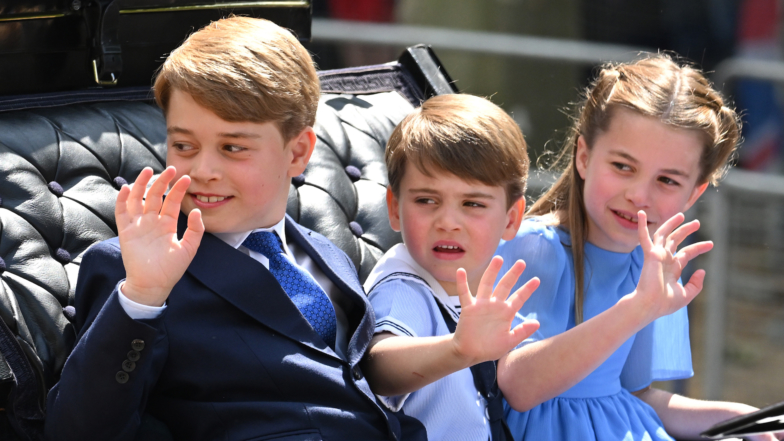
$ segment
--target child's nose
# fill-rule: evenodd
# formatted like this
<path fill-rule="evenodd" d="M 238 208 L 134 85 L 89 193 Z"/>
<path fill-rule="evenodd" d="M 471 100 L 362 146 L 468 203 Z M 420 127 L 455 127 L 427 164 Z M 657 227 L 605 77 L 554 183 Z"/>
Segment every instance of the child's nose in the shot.
<path fill-rule="evenodd" d="M 219 162 L 218 158 L 214 158 L 206 151 L 202 150 L 192 159 L 190 174 L 191 179 L 204 182 L 216 179 L 220 177 Z"/>
<path fill-rule="evenodd" d="M 446 207 L 442 207 L 437 213 L 435 220 L 435 227 L 441 230 L 450 231 L 456 230 L 460 228 L 459 215 L 455 210 Z"/>
<path fill-rule="evenodd" d="M 649 206 L 650 202 L 650 190 L 647 184 L 642 182 L 637 182 L 639 183 L 634 183 L 627 188 L 626 193 L 626 197 L 635 207 L 642 208 Z"/>

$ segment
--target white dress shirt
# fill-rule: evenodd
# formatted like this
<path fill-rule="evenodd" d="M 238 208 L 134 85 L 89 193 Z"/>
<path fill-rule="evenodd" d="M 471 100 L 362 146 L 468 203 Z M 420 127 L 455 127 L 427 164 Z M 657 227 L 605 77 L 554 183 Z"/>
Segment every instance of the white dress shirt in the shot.
<path fill-rule="evenodd" d="M 248 255 L 269 269 L 269 259 L 262 254 L 248 249 L 241 245 L 252 232 L 275 232 L 281 239 L 285 257 L 309 274 L 324 291 L 330 299 L 336 312 L 337 331 L 335 352 L 345 360 L 348 341 L 348 320 L 347 315 L 354 306 L 350 299 L 327 277 L 310 256 L 293 243 L 287 243 L 285 231 L 285 217 L 271 228 L 262 228 L 240 233 L 214 233 L 212 234 L 234 248 Z M 127 314 L 134 319 L 153 319 L 162 313 L 166 306 L 157 307 L 140 304 L 129 299 L 119 290 L 119 302 Z"/>

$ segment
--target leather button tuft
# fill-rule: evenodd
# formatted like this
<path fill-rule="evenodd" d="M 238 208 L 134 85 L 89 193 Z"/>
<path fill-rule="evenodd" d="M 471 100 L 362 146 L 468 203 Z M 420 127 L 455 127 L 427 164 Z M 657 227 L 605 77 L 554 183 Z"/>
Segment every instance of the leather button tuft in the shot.
<path fill-rule="evenodd" d="M 345 167 L 345 171 L 348 176 L 352 182 L 355 182 L 361 179 L 361 172 L 357 167 L 352 165 L 349 165 Z"/>
<path fill-rule="evenodd" d="M 356 381 L 358 381 L 362 379 L 362 374 L 358 365 L 353 368 L 353 376 Z"/>
<path fill-rule="evenodd" d="M 71 261 L 71 257 L 70 253 L 66 250 L 61 248 L 58 248 L 55 252 L 54 258 L 59 262 L 64 265 L 70 263 Z"/>
<path fill-rule="evenodd" d="M 62 186 L 58 183 L 54 181 L 52 181 L 47 184 L 47 186 L 51 193 L 52 193 L 58 197 L 62 197 L 64 192 L 64 190 Z"/>
<path fill-rule="evenodd" d="M 127 383 L 129 379 L 129 374 L 123 371 L 118 371 L 116 374 L 115 378 L 118 383 L 123 384 Z"/>
<path fill-rule="evenodd" d="M 136 363 L 130 360 L 124 360 L 122 364 L 122 369 L 126 372 L 131 372 L 135 369 L 136 365 Z"/>
<path fill-rule="evenodd" d="M 116 176 L 112 181 L 113 184 L 116 189 L 121 189 L 123 185 L 127 185 L 128 184 L 126 180 L 122 177 L 120 176 Z"/>
<path fill-rule="evenodd" d="M 291 183 L 297 188 L 298 188 L 305 184 L 306 179 L 304 174 L 300 174 L 300 175 L 293 177 Z"/>
<path fill-rule="evenodd" d="M 7 268 L 5 261 L 0 256 L 0 273 L 4 272 Z"/>
<path fill-rule="evenodd" d="M 73 323 L 75 320 L 75 311 L 76 313 L 74 306 L 69 305 L 63 308 L 63 313 L 65 317 L 69 322 Z"/>
<path fill-rule="evenodd" d="M 127 355 L 128 359 L 129 360 L 135 362 L 139 360 L 140 358 L 140 352 L 133 350 L 131 351 L 129 351 Z"/>
<path fill-rule="evenodd" d="M 131 342 L 131 345 L 132 349 L 139 352 L 143 350 L 145 346 L 145 342 L 140 339 L 136 339 Z"/>
<path fill-rule="evenodd" d="M 349 228 L 353 234 L 357 237 L 361 237 L 364 232 L 362 227 L 361 226 L 361 225 L 354 221 L 353 221 L 349 223 Z"/>

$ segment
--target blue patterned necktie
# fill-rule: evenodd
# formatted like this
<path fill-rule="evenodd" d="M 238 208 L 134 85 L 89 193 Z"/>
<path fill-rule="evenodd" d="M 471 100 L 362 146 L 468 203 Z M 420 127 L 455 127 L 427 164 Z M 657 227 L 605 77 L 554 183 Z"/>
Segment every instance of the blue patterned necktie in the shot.
<path fill-rule="evenodd" d="M 269 259 L 269 270 L 290 298 L 313 328 L 331 348 L 335 348 L 336 330 L 336 317 L 334 308 L 330 300 L 322 288 L 303 270 L 289 261 L 283 253 L 281 240 L 275 232 L 254 232 L 241 244 L 249 249 L 262 254 Z"/>

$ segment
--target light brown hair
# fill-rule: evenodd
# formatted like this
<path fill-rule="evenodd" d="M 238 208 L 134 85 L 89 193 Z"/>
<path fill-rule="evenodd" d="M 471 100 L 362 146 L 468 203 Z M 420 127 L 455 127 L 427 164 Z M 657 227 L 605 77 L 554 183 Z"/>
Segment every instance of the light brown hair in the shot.
<path fill-rule="evenodd" d="M 389 183 L 393 193 L 399 196 L 399 186 L 405 172 L 407 163 L 412 162 L 424 175 L 432 177 L 434 171 L 443 171 L 468 181 L 477 181 L 489 186 L 501 186 L 506 190 L 507 208 L 524 195 L 529 163 L 526 145 L 520 128 L 506 112 L 487 99 L 465 94 L 447 94 L 430 98 L 405 118 L 394 130 L 387 144 L 385 158 L 389 176 Z"/>
<path fill-rule="evenodd" d="M 188 93 L 200 105 L 214 112 L 218 117 L 231 122 L 275 122 L 286 141 L 314 123 L 320 92 L 320 83 L 310 55 L 291 32 L 267 20 L 235 16 L 210 23 L 193 34 L 178 48 L 173 51 L 162 66 L 155 81 L 154 90 L 157 103 L 166 113 L 173 88 Z"/>
<path fill-rule="evenodd" d="M 589 150 L 598 135 L 608 130 L 615 109 L 624 108 L 645 116 L 653 117 L 667 125 L 700 133 L 704 141 L 697 184 L 711 183 L 716 186 L 729 169 L 729 162 L 740 141 L 740 121 L 738 116 L 698 69 L 676 62 L 667 54 L 655 54 L 631 63 L 604 65 L 597 77 L 585 91 L 583 100 L 579 103 L 574 121 L 556 164 L 566 166 L 554 185 L 531 206 L 526 216 L 552 215 L 552 220 L 569 228 L 571 236 L 571 248 L 575 272 L 575 321 L 580 324 L 583 320 L 584 272 L 584 245 L 588 232 L 583 192 L 584 182 L 577 171 L 575 155 L 579 136 L 583 137 Z"/>

